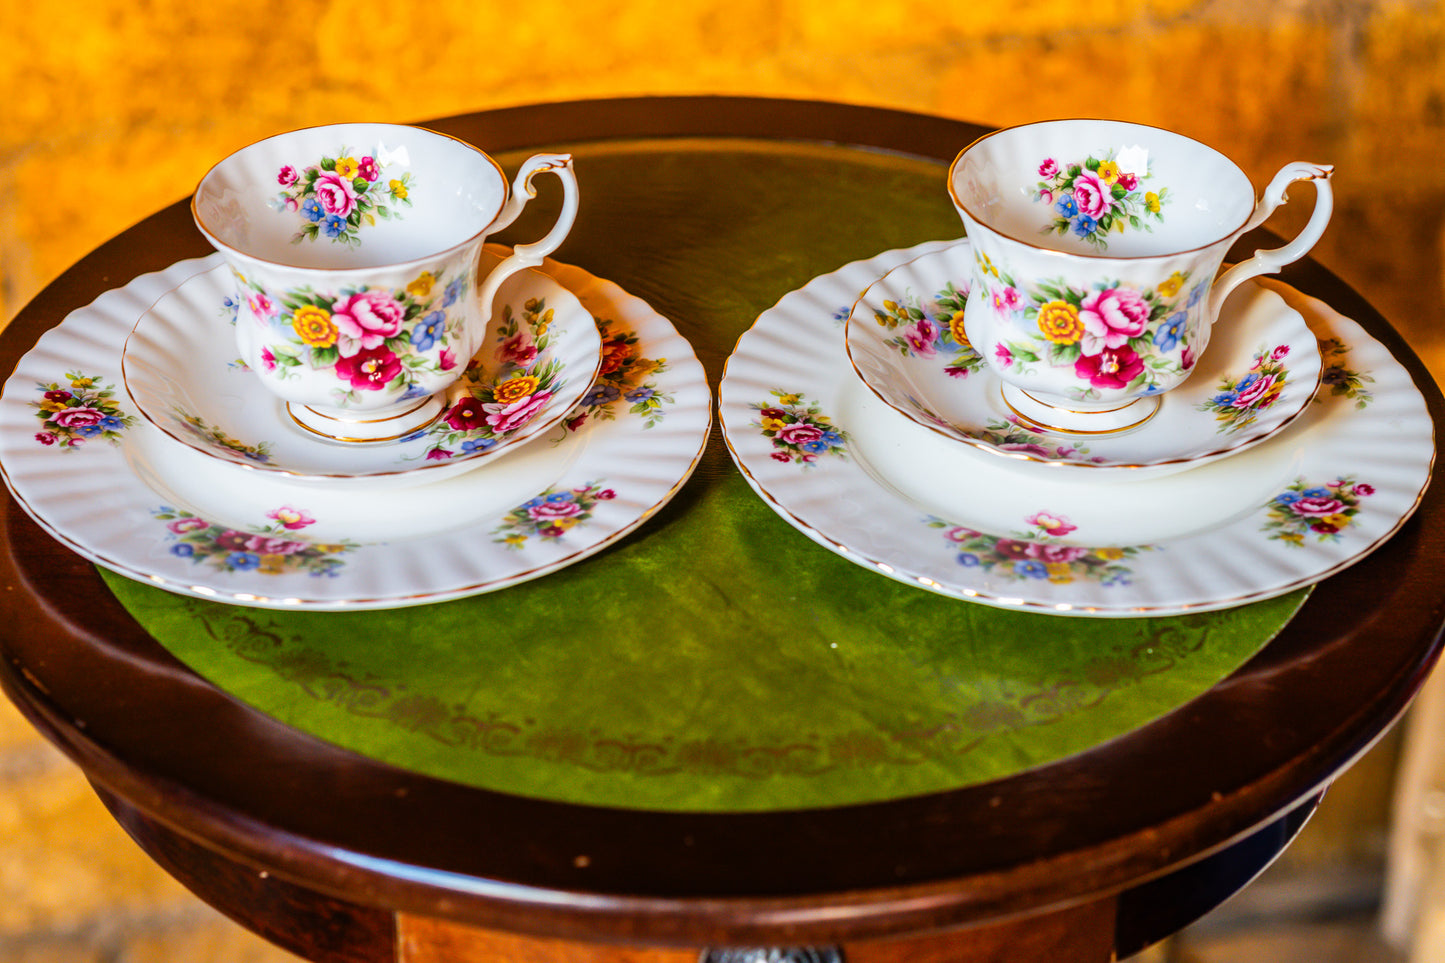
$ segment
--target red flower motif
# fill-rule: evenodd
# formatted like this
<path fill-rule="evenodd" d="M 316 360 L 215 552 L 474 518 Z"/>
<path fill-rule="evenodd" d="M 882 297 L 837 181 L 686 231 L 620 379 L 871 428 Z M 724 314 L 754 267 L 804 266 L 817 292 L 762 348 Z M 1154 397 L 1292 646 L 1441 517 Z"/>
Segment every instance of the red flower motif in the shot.
<path fill-rule="evenodd" d="M 389 348 L 380 347 L 360 351 L 350 357 L 343 357 L 338 360 L 334 369 L 338 377 L 349 383 L 352 388 L 364 390 L 382 390 L 402 372 L 401 362 Z"/>

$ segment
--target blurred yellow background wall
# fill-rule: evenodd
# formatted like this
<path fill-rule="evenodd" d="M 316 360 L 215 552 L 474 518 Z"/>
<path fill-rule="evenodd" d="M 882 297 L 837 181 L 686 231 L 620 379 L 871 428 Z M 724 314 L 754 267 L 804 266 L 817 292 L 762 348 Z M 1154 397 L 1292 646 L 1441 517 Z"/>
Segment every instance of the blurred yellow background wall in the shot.
<path fill-rule="evenodd" d="M 1428 353 L 1445 340 L 1420 321 L 1440 303 L 1440 220 L 1445 124 L 1445 4 L 1442 0 L 547 0 L 434 0 L 418 5 L 355 0 L 0 0 L 0 320 L 8 319 L 42 286 L 77 258 L 136 220 L 185 195 L 213 161 L 253 139 L 296 126 L 359 119 L 411 122 L 484 108 L 552 100 L 640 94 L 720 93 L 828 99 L 903 108 L 998 125 L 1063 115 L 1112 116 L 1171 127 L 1217 146 L 1241 164 L 1260 188 L 1279 165 L 1296 159 L 1337 164 L 1338 214 L 1317 256 L 1373 298 Z M 1281 230 L 1309 206 L 1287 208 Z"/>

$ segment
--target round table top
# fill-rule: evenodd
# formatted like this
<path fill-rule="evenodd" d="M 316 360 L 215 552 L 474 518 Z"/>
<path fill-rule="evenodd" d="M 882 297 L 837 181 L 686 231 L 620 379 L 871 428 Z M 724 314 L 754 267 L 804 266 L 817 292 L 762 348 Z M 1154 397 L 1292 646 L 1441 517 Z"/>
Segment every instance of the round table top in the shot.
<path fill-rule="evenodd" d="M 1436 484 L 1403 529 L 1368 558 L 1319 585 L 1277 638 L 1218 685 L 1159 719 L 1086 751 L 962 788 L 858 804 L 763 811 L 680 811 L 579 804 L 482 789 L 388 765 L 300 732 L 209 684 L 147 633 L 115 597 L 92 565 L 55 542 L 5 495 L 0 681 L 16 704 L 104 790 L 191 839 L 302 885 L 366 904 L 538 934 L 678 943 L 828 942 L 918 932 L 1023 913 L 1117 891 L 1216 849 L 1300 804 L 1369 747 L 1403 711 L 1437 658 L 1445 609 L 1445 492 Z M 658 139 L 702 152 L 720 142 L 764 152 L 782 145 L 816 145 L 820 176 L 828 176 L 828 152 L 892 152 L 939 166 L 938 204 L 946 211 L 943 166 L 983 129 L 938 117 L 834 104 L 739 98 L 645 98 L 532 106 L 467 115 L 425 124 L 502 154 L 546 147 L 619 152 Z M 688 182 L 674 174 L 673 196 L 647 201 L 644 188 L 587 196 L 585 216 L 558 256 L 645 298 L 695 343 L 715 391 L 727 350 L 689 330 L 686 294 L 654 284 L 648 265 L 671 246 L 706 241 L 738 271 L 754 262 L 793 263 L 786 236 L 765 248 L 768 197 L 730 196 L 725 185 Z M 44 331 L 103 292 L 181 259 L 210 253 L 182 201 L 147 219 L 90 254 L 43 291 L 0 335 L 0 365 L 8 372 Z M 1358 321 L 1408 369 L 1437 420 L 1443 400 L 1420 361 L 1372 306 L 1319 265 L 1307 259 L 1286 270 L 1283 279 Z M 715 486 L 735 472 L 716 431 L 691 486 Z M 717 235 L 723 218 L 764 224 L 741 249 L 724 252 Z M 930 239 L 903 229 L 853 256 Z M 819 272 L 804 258 L 775 297 Z M 1039 616 L 1050 631 L 1068 632 L 1073 620 Z M 698 194 L 676 197 L 679 182 Z"/>

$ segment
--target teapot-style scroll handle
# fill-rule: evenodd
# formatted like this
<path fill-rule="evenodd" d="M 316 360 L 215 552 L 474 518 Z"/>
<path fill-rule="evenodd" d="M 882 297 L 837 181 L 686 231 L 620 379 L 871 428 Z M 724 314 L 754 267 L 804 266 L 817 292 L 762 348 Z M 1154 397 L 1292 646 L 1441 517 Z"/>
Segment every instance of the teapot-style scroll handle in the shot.
<path fill-rule="evenodd" d="M 538 241 L 516 245 L 512 253 L 493 269 L 477 294 L 484 312 L 488 312 L 497 291 L 506 278 L 523 269 L 537 266 L 562 243 L 572 228 L 578 208 L 577 184 L 571 154 L 539 154 L 527 159 L 520 168 L 513 182 L 511 196 L 489 229 L 494 232 L 503 229 L 515 220 L 529 199 L 536 198 L 537 192 L 531 181 L 539 173 L 554 173 L 563 184 L 563 206 L 552 229 Z"/>
<path fill-rule="evenodd" d="M 1315 186 L 1314 208 L 1309 221 L 1295 238 L 1279 248 L 1256 251 L 1252 257 L 1233 266 L 1216 280 L 1211 291 L 1208 317 L 1216 319 L 1229 292 L 1244 280 L 1266 273 L 1276 273 L 1283 267 L 1301 258 L 1312 249 L 1324 232 L 1333 210 L 1333 197 L 1330 182 L 1333 166 L 1302 163 L 1288 164 L 1278 172 L 1268 186 L 1254 212 L 1238 233 L 1242 234 L 1260 225 L 1280 206 L 1286 202 L 1286 194 L 1290 186 L 1299 181 L 1313 181 Z"/>

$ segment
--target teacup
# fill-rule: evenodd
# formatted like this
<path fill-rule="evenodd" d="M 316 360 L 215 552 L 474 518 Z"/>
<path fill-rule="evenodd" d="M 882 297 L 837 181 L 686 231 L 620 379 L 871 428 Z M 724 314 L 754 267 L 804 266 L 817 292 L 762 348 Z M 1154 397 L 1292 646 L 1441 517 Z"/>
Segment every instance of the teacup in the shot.
<path fill-rule="evenodd" d="M 1210 329 L 1231 289 L 1250 277 L 1273 272 L 1305 255 L 1321 236 L 1332 212 L 1329 166 L 1293 162 L 1279 171 L 1258 202 L 1245 172 L 1216 150 L 1176 133 L 1138 124 L 1098 120 L 1059 120 L 1008 128 L 982 137 L 958 154 L 949 172 L 949 190 L 976 255 L 964 317 L 965 335 L 1001 380 L 1004 399 L 1020 418 L 1041 430 L 1080 433 L 1124 431 L 1142 424 L 1157 410 L 1161 395 L 1185 381 L 1208 344 Z M 1314 209 L 1304 229 L 1285 246 L 1255 254 L 1215 278 L 1234 240 L 1265 221 L 1299 179 L 1315 183 Z"/>
<path fill-rule="evenodd" d="M 507 276 L 541 263 L 568 235 L 577 211 L 577 188 L 570 155 L 538 154 L 524 161 L 510 187 L 496 160 L 458 139 L 417 127 L 383 124 L 344 124 L 298 130 L 259 141 L 222 160 L 203 177 L 191 202 L 194 221 L 231 268 L 239 284 L 236 335 L 242 361 L 286 404 L 293 420 L 318 436 L 345 443 L 399 440 L 431 423 L 443 410 L 445 390 L 459 379 L 486 332 L 495 293 Z M 563 184 L 562 209 L 552 229 L 537 242 L 521 245 L 483 278 L 478 276 L 479 255 L 488 236 L 512 223 L 535 192 L 531 178 L 544 171 L 557 175 Z"/>

